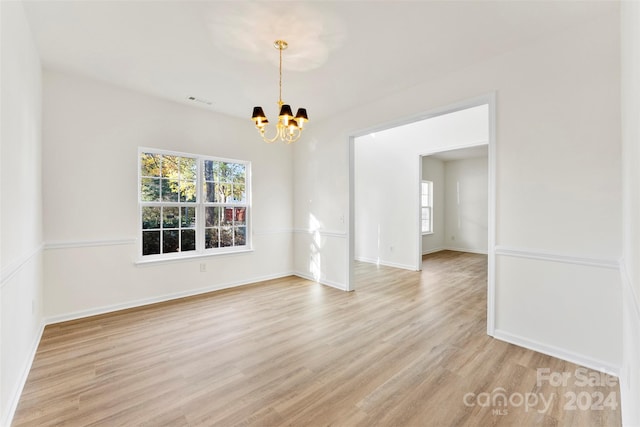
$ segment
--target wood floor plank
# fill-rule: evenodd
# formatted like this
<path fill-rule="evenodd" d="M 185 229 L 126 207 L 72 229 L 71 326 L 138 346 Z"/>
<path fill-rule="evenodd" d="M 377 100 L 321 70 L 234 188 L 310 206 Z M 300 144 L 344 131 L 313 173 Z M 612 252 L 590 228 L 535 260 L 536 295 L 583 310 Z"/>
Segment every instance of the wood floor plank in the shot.
<path fill-rule="evenodd" d="M 347 293 L 294 277 L 273 280 L 253 285 L 48 326 L 45 330 L 15 416 L 12 426 L 368 426 L 620 426 L 619 388 L 614 378 L 612 385 L 581 387 L 571 383 L 561 387 L 538 381 L 537 369 L 546 368 L 555 373 L 575 372 L 579 366 L 487 337 L 486 332 L 486 256 L 445 251 L 423 257 L 423 272 L 414 272 L 356 262 L 357 292 Z M 584 408 L 600 393 L 616 402 L 601 409 Z M 516 405 L 518 396 L 549 400 L 549 407 Z M 572 396 L 582 393 L 581 409 L 572 407 Z M 496 392 L 517 400 L 501 405 Z"/>

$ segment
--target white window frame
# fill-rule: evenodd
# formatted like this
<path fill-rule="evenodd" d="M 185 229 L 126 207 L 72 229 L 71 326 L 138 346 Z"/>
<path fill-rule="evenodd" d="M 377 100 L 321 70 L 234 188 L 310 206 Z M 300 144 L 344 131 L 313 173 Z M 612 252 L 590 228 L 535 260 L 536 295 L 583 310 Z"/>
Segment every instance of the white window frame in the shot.
<path fill-rule="evenodd" d="M 251 161 L 217 157 L 204 155 L 145 147 L 138 147 L 137 162 L 138 171 L 137 175 L 138 223 L 138 263 L 154 262 L 239 253 L 252 251 L 252 232 L 251 219 L 252 215 L 251 202 Z M 196 159 L 196 202 L 165 202 L 161 201 L 147 202 L 141 200 L 142 178 L 141 157 L 144 152 L 166 156 L 176 156 Z M 145 206 L 163 206 L 196 207 L 196 249 L 191 251 L 143 255 L 143 231 L 142 214 Z M 245 166 L 245 202 L 206 202 L 203 192 L 204 174 L 204 164 L 207 160 L 211 161 L 241 164 Z M 245 245 L 213 248 L 205 249 L 205 227 L 206 223 L 205 208 L 210 207 L 228 207 L 242 207 L 246 208 L 245 215 L 246 230 Z"/>
<path fill-rule="evenodd" d="M 422 235 L 428 235 L 434 233 L 433 228 L 433 182 L 426 180 L 422 180 L 420 190 L 420 206 L 421 204 L 420 217 L 421 231 Z M 428 230 L 425 231 L 424 223 L 423 219 L 423 212 L 426 208 L 429 212 L 429 219 Z M 428 191 L 428 197 L 425 204 L 424 195 L 424 186 L 427 185 Z"/>

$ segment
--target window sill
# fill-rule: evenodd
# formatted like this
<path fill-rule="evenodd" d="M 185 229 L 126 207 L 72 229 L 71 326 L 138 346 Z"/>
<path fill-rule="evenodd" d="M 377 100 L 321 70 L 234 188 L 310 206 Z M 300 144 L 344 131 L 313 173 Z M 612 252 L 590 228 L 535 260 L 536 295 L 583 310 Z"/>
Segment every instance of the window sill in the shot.
<path fill-rule="evenodd" d="M 431 235 L 435 233 L 433 232 L 422 232 L 423 237 L 424 236 L 427 235 Z"/>
<path fill-rule="evenodd" d="M 238 250 L 221 252 L 213 253 L 205 253 L 183 256 L 167 258 L 141 259 L 134 262 L 134 265 L 139 266 L 144 266 L 153 265 L 186 261 L 197 259 L 213 257 L 230 256 L 253 252 L 255 251 L 252 247 L 248 249 L 242 249 Z"/>

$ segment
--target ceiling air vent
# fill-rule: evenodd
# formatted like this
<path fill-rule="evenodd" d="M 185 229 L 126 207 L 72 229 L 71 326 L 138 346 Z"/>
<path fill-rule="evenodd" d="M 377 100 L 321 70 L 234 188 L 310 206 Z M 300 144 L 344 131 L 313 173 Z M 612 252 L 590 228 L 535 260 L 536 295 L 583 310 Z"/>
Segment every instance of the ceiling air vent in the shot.
<path fill-rule="evenodd" d="M 212 102 L 208 100 L 192 96 L 188 96 L 187 99 L 192 102 L 199 103 L 207 105 L 212 105 Z"/>

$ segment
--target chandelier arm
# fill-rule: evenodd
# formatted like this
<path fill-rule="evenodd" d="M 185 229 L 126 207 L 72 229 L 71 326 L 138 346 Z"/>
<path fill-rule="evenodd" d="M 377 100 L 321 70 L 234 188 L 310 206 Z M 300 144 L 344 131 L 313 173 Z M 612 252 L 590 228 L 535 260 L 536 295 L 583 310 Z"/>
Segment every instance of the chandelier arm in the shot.
<path fill-rule="evenodd" d="M 299 129 L 297 129 L 296 133 L 293 135 L 288 135 L 290 134 L 284 135 L 283 136 L 283 141 L 284 141 L 288 144 L 290 144 L 297 141 L 301 136 L 302 135 L 302 131 Z"/>
<path fill-rule="evenodd" d="M 278 123 L 276 127 L 276 131 L 273 137 L 274 138 L 268 138 L 266 135 L 266 128 L 261 134 L 263 140 L 268 143 L 272 143 L 279 139 L 278 138 L 282 139 L 281 133 L 281 127 L 279 123 Z"/>

